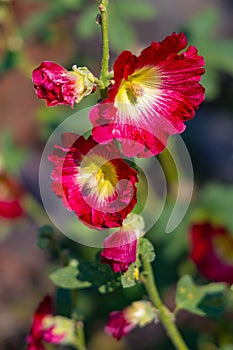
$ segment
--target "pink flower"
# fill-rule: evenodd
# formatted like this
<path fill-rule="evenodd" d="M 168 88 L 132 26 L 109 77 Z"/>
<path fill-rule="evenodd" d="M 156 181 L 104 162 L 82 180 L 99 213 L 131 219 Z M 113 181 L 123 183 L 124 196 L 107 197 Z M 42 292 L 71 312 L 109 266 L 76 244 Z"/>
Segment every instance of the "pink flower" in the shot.
<path fill-rule="evenodd" d="M 194 224 L 191 230 L 191 258 L 194 262 L 201 273 L 207 278 L 214 281 L 219 282 L 226 282 L 232 284 L 233 282 L 233 238 L 227 230 L 226 228 L 219 226 L 215 226 L 208 222 L 204 223 Z"/>
<path fill-rule="evenodd" d="M 22 197 L 24 192 L 22 188 L 14 179 L 10 178 L 7 174 L 3 173 L 0 173 L 0 217 L 2 217 L 6 219 L 14 219 L 19 217 L 23 215 L 24 213 L 21 202 Z"/>
<path fill-rule="evenodd" d="M 132 304 L 121 311 L 114 311 L 110 313 L 108 323 L 105 328 L 106 333 L 110 334 L 118 340 L 123 336 L 127 334 L 133 329 L 138 326 L 143 327 L 153 321 L 156 322 L 158 321 L 158 314 L 157 310 L 153 307 L 151 303 L 147 301 L 137 301 L 132 303 Z"/>
<path fill-rule="evenodd" d="M 85 67 L 79 67 L 73 66 L 73 71 L 68 71 L 63 67 L 53 62 L 48 61 L 44 61 L 33 71 L 32 75 L 32 79 L 38 98 L 46 100 L 48 106 L 54 106 L 60 104 L 66 105 L 70 105 L 73 107 L 75 102 L 77 103 L 81 101 L 82 98 L 88 95 L 95 90 L 94 75 Z"/>
<path fill-rule="evenodd" d="M 104 244 L 104 250 L 100 253 L 101 263 L 109 264 L 114 272 L 123 272 L 127 271 L 130 264 L 136 261 L 137 255 L 137 246 L 138 238 L 142 235 L 144 227 L 144 223 L 143 218 L 135 214 L 130 213 L 124 221 L 120 230 L 114 233 L 105 239 Z"/>
<path fill-rule="evenodd" d="M 105 143 L 115 138 L 122 142 L 122 149 L 125 155 L 129 157 L 135 156 L 148 157 L 158 154 L 166 147 L 168 135 L 184 132 L 185 126 L 184 122 L 194 117 L 194 113 L 204 99 L 204 89 L 199 83 L 201 76 L 204 72 L 204 59 L 197 54 L 197 50 L 194 46 L 190 46 L 184 51 L 180 53 L 187 45 L 187 41 L 183 33 L 178 34 L 174 33 L 160 42 L 153 42 L 150 46 L 143 50 L 138 57 L 127 51 L 123 51 L 114 63 L 114 84 L 110 87 L 107 99 L 93 108 L 90 112 L 90 119 L 93 125 L 93 138 L 100 143 Z"/>
<path fill-rule="evenodd" d="M 53 180 L 52 189 L 58 196 L 62 198 L 64 204 L 69 210 L 73 210 L 82 222 L 87 225 L 98 229 L 115 227 L 119 227 L 129 212 L 131 212 L 136 203 L 136 188 L 135 184 L 138 180 L 136 171 L 132 168 L 122 159 L 120 154 L 116 147 L 112 142 L 107 145 L 98 145 L 91 136 L 87 140 L 82 136 L 70 133 L 62 134 L 62 142 L 63 146 L 55 146 L 55 150 L 53 154 L 49 156 L 49 160 L 55 164 L 55 166 L 51 176 Z"/>
<path fill-rule="evenodd" d="M 55 325 L 53 325 L 48 328 L 44 327 L 44 322 L 47 316 L 51 316 L 53 311 L 52 308 L 52 300 L 50 296 L 46 296 L 39 305 L 35 312 L 31 329 L 30 333 L 27 337 L 27 341 L 28 345 L 27 350 L 44 350 L 45 348 L 42 341 L 53 344 L 58 344 L 62 341 L 65 336 L 65 333 L 60 334 L 56 334 L 55 329 Z"/>

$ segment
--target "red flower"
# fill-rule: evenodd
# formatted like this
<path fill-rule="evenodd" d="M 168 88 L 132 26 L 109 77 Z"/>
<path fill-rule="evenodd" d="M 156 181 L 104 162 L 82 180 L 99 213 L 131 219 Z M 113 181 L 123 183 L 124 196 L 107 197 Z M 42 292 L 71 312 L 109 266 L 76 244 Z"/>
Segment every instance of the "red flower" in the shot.
<path fill-rule="evenodd" d="M 153 307 L 151 303 L 146 301 L 137 301 L 132 303 L 132 304 L 121 311 L 114 311 L 110 313 L 108 323 L 105 328 L 106 333 L 110 334 L 118 340 L 123 336 L 129 333 L 133 329 L 137 326 L 142 327 L 152 322 L 152 321 L 157 322 L 158 320 L 158 314 L 157 310 Z"/>
<path fill-rule="evenodd" d="M 79 67 L 73 66 L 73 71 L 68 71 L 63 67 L 53 62 L 48 61 L 44 61 L 33 71 L 32 76 L 32 80 L 34 84 L 35 90 L 37 94 L 40 99 L 45 99 L 48 106 L 54 106 L 60 104 L 66 105 L 70 105 L 73 107 L 75 102 L 78 103 L 81 99 L 89 94 L 95 90 L 94 77 L 90 71 L 85 67 Z"/>
<path fill-rule="evenodd" d="M 109 264 L 114 272 L 123 272 L 127 271 L 130 264 L 136 261 L 137 253 L 137 246 L 138 238 L 142 235 L 144 227 L 144 223 L 143 218 L 135 214 L 130 213 L 127 218 L 123 222 L 123 224 L 120 230 L 114 233 L 105 239 L 104 244 L 104 250 L 100 253 L 101 263 Z"/>
<path fill-rule="evenodd" d="M 27 341 L 28 345 L 27 350 L 44 350 L 45 348 L 43 344 L 43 341 L 53 344 L 58 344 L 62 341 L 65 336 L 65 333 L 61 334 L 55 334 L 55 325 L 53 325 L 48 328 L 44 327 L 43 323 L 46 318 L 47 317 L 52 315 L 52 300 L 50 296 L 46 296 L 43 300 L 39 305 L 35 312 L 31 329 L 30 333 L 27 337 Z"/>
<path fill-rule="evenodd" d="M 192 118 L 194 113 L 204 98 L 204 89 L 199 83 L 201 76 L 204 72 L 204 58 L 198 55 L 196 47 L 190 46 L 184 52 L 180 53 L 187 45 L 187 41 L 183 33 L 178 34 L 174 33 L 158 43 L 154 42 L 148 47 L 142 51 L 138 57 L 127 51 L 123 51 L 114 63 L 114 85 L 109 89 L 108 98 L 91 110 L 90 119 L 93 124 L 93 138 L 99 142 L 106 142 L 115 138 L 121 141 L 124 154 L 129 157 L 136 156 L 148 157 L 158 154 L 165 148 L 168 136 L 174 134 L 183 132 L 185 128 L 184 122 Z"/>
<path fill-rule="evenodd" d="M 23 190 L 21 186 L 14 180 L 10 178 L 5 174 L 4 173 L 0 173 L 0 217 L 2 217 L 8 219 L 12 219 L 17 218 L 23 215 L 23 209 L 20 202 L 21 199 L 23 194 Z"/>
<path fill-rule="evenodd" d="M 53 180 L 52 189 L 58 196 L 62 198 L 65 206 L 69 209 L 74 210 L 77 215 L 82 222 L 90 226 L 98 229 L 112 227 L 119 227 L 129 212 L 131 212 L 136 203 L 136 188 L 135 183 L 138 181 L 136 171 L 127 164 L 121 157 L 119 152 L 113 143 L 106 145 L 99 145 L 90 136 L 87 140 L 82 136 L 70 133 L 62 134 L 62 140 L 63 146 L 55 146 L 55 150 L 53 154 L 49 156 L 49 160 L 56 165 L 51 176 Z"/>
<path fill-rule="evenodd" d="M 233 238 L 226 229 L 227 228 L 212 225 L 212 224 L 207 222 L 202 224 L 194 224 L 191 230 L 191 258 L 194 262 L 201 273 L 207 278 L 214 281 L 219 282 L 226 282 L 232 284 L 233 282 Z"/>

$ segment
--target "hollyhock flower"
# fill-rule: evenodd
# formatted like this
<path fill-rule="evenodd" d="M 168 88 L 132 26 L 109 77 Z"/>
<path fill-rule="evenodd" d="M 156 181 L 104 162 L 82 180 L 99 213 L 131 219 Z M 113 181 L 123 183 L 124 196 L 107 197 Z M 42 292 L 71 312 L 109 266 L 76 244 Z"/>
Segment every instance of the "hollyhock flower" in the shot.
<path fill-rule="evenodd" d="M 150 302 L 146 301 L 137 301 L 132 303 L 132 304 L 121 311 L 114 311 L 110 313 L 108 323 L 105 328 L 106 333 L 110 334 L 118 340 L 123 336 L 129 333 L 133 329 L 138 326 L 143 327 L 153 321 L 156 322 L 158 321 L 158 311 L 154 308 Z"/>
<path fill-rule="evenodd" d="M 114 63 L 114 83 L 109 89 L 107 99 L 93 108 L 90 112 L 90 119 L 93 125 L 93 136 L 96 141 L 103 143 L 115 138 L 122 142 L 122 149 L 125 155 L 129 157 L 135 156 L 148 157 L 159 153 L 166 147 L 168 135 L 184 132 L 185 126 L 184 122 L 194 117 L 194 113 L 204 98 L 204 89 L 199 83 L 201 76 L 204 72 L 204 58 L 198 55 L 197 50 L 194 46 L 190 46 L 183 52 L 187 45 L 187 41 L 184 33 L 178 34 L 174 33 L 160 42 L 154 42 L 148 47 L 144 49 L 138 57 L 127 51 L 123 51 Z"/>
<path fill-rule="evenodd" d="M 104 250 L 101 252 L 100 257 L 102 263 L 109 264 L 114 272 L 123 272 L 127 271 L 130 264 L 136 261 L 137 255 L 137 246 L 138 238 L 144 234 L 144 222 L 142 217 L 131 212 L 123 222 L 121 229 L 117 231 L 105 239 L 104 244 Z"/>
<path fill-rule="evenodd" d="M 194 224 L 191 230 L 191 258 L 194 262 L 201 273 L 207 278 L 213 281 L 220 282 L 226 282 L 232 284 L 233 282 L 233 238 L 227 230 L 226 228 L 219 226 L 215 226 L 208 222 L 204 223 Z"/>
<path fill-rule="evenodd" d="M 128 214 L 132 210 L 136 203 L 136 188 L 135 184 L 138 180 L 136 171 L 132 168 L 122 159 L 120 154 L 114 143 L 110 143 L 106 146 L 97 144 L 91 136 L 86 140 L 83 136 L 70 133 L 62 134 L 62 146 L 55 146 L 55 150 L 53 154 L 49 156 L 49 160 L 55 164 L 55 166 L 51 176 L 53 180 L 52 189 L 56 195 L 62 198 L 64 204 L 69 210 L 73 210 L 82 222 L 90 227 L 99 229 L 106 228 L 119 227 Z"/>
<path fill-rule="evenodd" d="M 33 81 L 35 90 L 38 96 L 38 98 L 46 100 L 48 106 L 54 106 L 60 104 L 67 105 L 71 105 L 72 108 L 75 102 L 77 103 L 81 101 L 82 98 L 88 95 L 95 90 L 95 86 L 94 77 L 92 73 L 85 67 L 72 66 L 73 71 L 68 71 L 63 67 L 53 62 L 48 61 L 44 61 L 33 71 L 32 76 L 32 81 Z"/>
<path fill-rule="evenodd" d="M 2 172 L 1 174 L 0 172 L 0 217 L 2 217 L 6 219 L 14 219 L 19 217 L 23 215 L 24 212 L 22 206 L 20 202 L 24 192 L 22 188 L 15 180 L 11 178 L 6 174 Z"/>
<path fill-rule="evenodd" d="M 63 340 L 65 336 L 64 332 L 59 334 L 57 333 L 55 324 L 50 325 L 49 327 L 45 327 L 44 324 L 46 318 L 52 316 L 52 300 L 50 296 L 46 296 L 39 305 L 35 312 L 31 329 L 30 333 L 27 337 L 27 341 L 28 345 L 27 350 L 44 350 L 45 348 L 43 344 L 43 341 L 53 344 L 59 344 Z"/>

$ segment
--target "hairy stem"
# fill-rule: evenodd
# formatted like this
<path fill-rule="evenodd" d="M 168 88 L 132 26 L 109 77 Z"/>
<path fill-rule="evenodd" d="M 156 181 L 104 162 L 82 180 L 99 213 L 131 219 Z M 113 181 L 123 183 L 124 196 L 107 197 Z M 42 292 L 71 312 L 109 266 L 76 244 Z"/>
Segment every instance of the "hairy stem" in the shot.
<path fill-rule="evenodd" d="M 169 337 L 177 350 L 189 350 L 174 322 L 174 314 L 169 311 L 167 307 L 163 304 L 156 286 L 152 269 L 151 265 L 145 257 L 141 256 L 141 260 L 143 265 L 144 271 L 141 277 L 141 279 L 154 306 L 159 310 L 159 314 L 161 322 L 166 330 Z"/>
<path fill-rule="evenodd" d="M 101 14 L 101 20 L 102 40 L 102 61 L 100 79 L 100 88 L 101 98 L 103 99 L 107 97 L 107 90 L 109 83 L 108 84 L 109 64 L 109 48 L 108 27 L 108 0 L 102 0 L 99 7 Z"/>
<path fill-rule="evenodd" d="M 70 292 L 72 308 L 72 317 L 75 322 L 76 328 L 75 326 L 76 338 L 76 349 L 79 350 L 86 350 L 85 338 L 84 329 L 84 325 L 80 318 L 77 314 L 78 298 L 78 290 L 76 289 L 71 289 Z"/>

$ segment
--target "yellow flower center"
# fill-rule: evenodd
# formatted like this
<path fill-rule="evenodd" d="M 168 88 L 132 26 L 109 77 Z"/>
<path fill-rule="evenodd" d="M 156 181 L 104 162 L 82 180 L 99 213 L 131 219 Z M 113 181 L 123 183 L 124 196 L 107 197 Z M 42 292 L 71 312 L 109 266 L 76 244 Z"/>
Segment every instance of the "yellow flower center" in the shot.
<path fill-rule="evenodd" d="M 118 181 L 117 173 L 115 168 L 111 161 L 107 161 L 103 157 L 95 155 L 90 155 L 85 158 L 81 164 L 78 176 L 78 181 L 82 188 L 83 194 L 87 194 L 96 197 L 98 203 L 103 203 L 105 200 L 113 195 L 116 189 L 117 179 Z"/>
<path fill-rule="evenodd" d="M 118 91 L 115 97 L 115 106 L 118 110 L 121 117 L 126 118 L 128 117 L 134 119 L 143 114 L 150 113 L 152 110 L 153 106 L 156 102 L 156 100 L 160 94 L 160 87 L 161 75 L 158 68 L 149 66 L 136 70 L 133 74 L 129 75 L 127 80 L 123 79 L 121 83 Z"/>
<path fill-rule="evenodd" d="M 216 253 L 219 257 L 222 260 L 227 264 L 232 265 L 233 263 L 233 238 L 230 236 L 222 235 L 218 235 L 213 238 L 213 243 L 214 249 Z"/>

